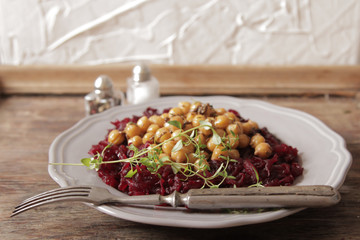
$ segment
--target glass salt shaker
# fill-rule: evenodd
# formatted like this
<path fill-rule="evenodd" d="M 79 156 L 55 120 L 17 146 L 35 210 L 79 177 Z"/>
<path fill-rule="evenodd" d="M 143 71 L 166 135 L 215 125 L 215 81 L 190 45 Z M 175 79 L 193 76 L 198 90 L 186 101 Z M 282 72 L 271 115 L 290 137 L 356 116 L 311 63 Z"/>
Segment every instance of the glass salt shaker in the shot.
<path fill-rule="evenodd" d="M 151 75 L 151 72 L 147 65 L 143 64 L 138 64 L 133 69 L 133 75 L 127 79 L 127 102 L 130 104 L 134 104 L 143 103 L 150 99 L 158 98 L 160 96 L 159 89 L 159 82 L 155 77 Z"/>
<path fill-rule="evenodd" d="M 120 91 L 114 91 L 112 82 L 111 78 L 106 75 L 101 75 L 94 81 L 94 90 L 88 94 L 84 97 L 85 101 L 85 106 L 86 114 L 89 115 L 102 112 L 112 107 L 122 104 L 124 97 L 123 93 Z"/>

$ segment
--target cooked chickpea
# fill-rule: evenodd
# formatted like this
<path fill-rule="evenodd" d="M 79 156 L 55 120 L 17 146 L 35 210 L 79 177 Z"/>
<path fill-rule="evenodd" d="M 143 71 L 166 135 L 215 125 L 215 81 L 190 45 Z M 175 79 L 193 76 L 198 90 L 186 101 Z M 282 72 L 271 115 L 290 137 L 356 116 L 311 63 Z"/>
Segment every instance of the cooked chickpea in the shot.
<path fill-rule="evenodd" d="M 193 105 L 192 103 L 190 107 L 190 112 L 197 112 L 200 106 L 202 105 L 201 102 L 196 101 L 195 103 L 194 101 Z"/>
<path fill-rule="evenodd" d="M 182 126 L 184 124 L 184 120 L 183 116 L 179 116 L 181 115 L 177 116 L 174 116 L 170 118 L 170 121 L 178 121 Z"/>
<path fill-rule="evenodd" d="M 156 124 L 160 127 L 163 127 L 165 123 L 165 121 L 162 117 L 157 115 L 154 115 L 150 117 L 149 120 L 151 122 L 154 124 Z"/>
<path fill-rule="evenodd" d="M 155 133 L 153 132 L 149 132 L 145 133 L 145 134 L 142 139 L 143 144 L 148 143 L 146 142 L 153 143 L 154 143 L 154 139 Z"/>
<path fill-rule="evenodd" d="M 265 138 L 260 134 L 259 133 L 255 134 L 255 135 L 251 137 L 250 144 L 251 147 L 254 148 L 261 143 L 265 142 Z"/>
<path fill-rule="evenodd" d="M 201 171 L 199 172 L 205 171 L 209 168 L 209 164 L 208 161 L 207 161 L 203 159 L 197 159 L 194 163 L 194 165 L 193 166 L 195 171 Z"/>
<path fill-rule="evenodd" d="M 183 110 L 179 107 L 175 107 L 169 110 L 169 116 L 171 117 L 178 116 L 182 116 L 184 114 Z"/>
<path fill-rule="evenodd" d="M 183 132 L 181 129 L 178 129 L 174 131 L 171 135 L 172 138 L 173 136 L 175 141 L 179 141 L 180 140 L 185 141 L 187 140 L 186 136 L 177 136 Z"/>
<path fill-rule="evenodd" d="M 215 129 L 215 131 L 220 137 L 224 137 L 226 134 L 225 130 L 223 129 L 217 128 L 219 129 Z"/>
<path fill-rule="evenodd" d="M 167 154 L 170 155 L 172 151 L 173 148 L 177 142 L 178 141 L 171 140 L 170 141 L 166 141 L 162 146 L 162 151 Z"/>
<path fill-rule="evenodd" d="M 211 160 L 217 160 L 222 161 L 223 159 L 219 156 L 230 157 L 232 159 L 238 159 L 240 158 L 240 154 L 238 150 L 234 149 L 229 150 L 225 150 L 225 147 L 221 146 L 216 146 L 216 147 L 213 152 L 211 156 Z"/>
<path fill-rule="evenodd" d="M 231 124 L 230 124 L 226 127 L 226 131 L 228 135 L 232 134 L 239 135 L 243 133 L 243 131 L 242 126 L 240 122 L 236 122 Z"/>
<path fill-rule="evenodd" d="M 212 134 L 212 130 L 208 127 L 201 127 L 200 129 L 199 127 L 199 132 L 205 136 L 210 136 Z"/>
<path fill-rule="evenodd" d="M 238 150 L 234 149 L 232 149 L 228 151 L 228 156 L 232 159 L 238 159 L 240 158 L 240 154 Z"/>
<path fill-rule="evenodd" d="M 210 122 L 213 127 L 215 121 L 215 117 L 207 117 L 206 120 L 207 122 L 208 120 L 209 124 Z"/>
<path fill-rule="evenodd" d="M 238 137 L 239 142 L 238 147 L 240 148 L 244 148 L 248 146 L 250 142 L 250 140 L 249 136 L 248 136 L 245 134 L 240 134 Z"/>
<path fill-rule="evenodd" d="M 222 115 L 226 113 L 227 111 L 223 108 L 216 108 L 215 110 L 217 115 Z"/>
<path fill-rule="evenodd" d="M 159 116 L 165 120 L 165 122 L 169 121 L 170 118 L 169 113 L 164 113 Z"/>
<path fill-rule="evenodd" d="M 183 126 L 183 130 L 186 131 L 192 128 L 193 128 L 193 126 L 191 122 L 185 122 Z M 192 133 L 190 132 L 187 134 L 189 135 Z"/>
<path fill-rule="evenodd" d="M 199 133 L 199 134 L 196 135 L 198 136 L 195 136 L 194 140 L 197 144 L 201 145 L 205 145 L 206 143 L 206 138 L 203 134 Z"/>
<path fill-rule="evenodd" d="M 145 116 L 141 117 L 137 122 L 137 126 L 138 125 L 142 132 L 146 132 L 146 131 L 150 125 L 151 123 L 147 117 Z"/>
<path fill-rule="evenodd" d="M 232 112 L 227 112 L 223 114 L 228 117 L 230 121 L 230 122 L 234 122 L 238 120 L 238 119 L 234 113 Z"/>
<path fill-rule="evenodd" d="M 183 109 L 183 113 L 186 114 L 190 111 L 191 103 L 187 102 L 179 102 L 178 105 L 179 109 L 180 107 L 182 111 Z"/>
<path fill-rule="evenodd" d="M 195 146 L 192 144 L 187 144 L 189 145 L 184 145 L 182 149 L 183 149 L 186 154 L 189 154 L 194 152 L 195 150 Z"/>
<path fill-rule="evenodd" d="M 141 144 L 142 146 L 143 141 L 142 143 L 142 138 L 139 136 L 137 135 L 133 137 L 128 140 L 128 143 L 129 145 L 132 144 L 136 147 L 138 148 L 138 146 L 139 148 Z"/>
<path fill-rule="evenodd" d="M 159 129 L 158 129 L 155 134 L 154 139 L 156 143 L 161 143 L 170 138 L 171 136 L 171 134 L 168 128 L 164 127 Z"/>
<path fill-rule="evenodd" d="M 197 114 L 193 119 L 192 121 L 192 125 L 195 127 L 199 126 L 200 125 L 200 121 L 204 121 L 206 119 L 204 115 Z"/>
<path fill-rule="evenodd" d="M 187 157 L 185 151 L 182 149 L 179 150 L 174 152 L 171 152 L 171 159 L 176 162 L 179 163 L 186 163 L 187 161 Z"/>
<path fill-rule="evenodd" d="M 125 135 L 124 132 L 122 132 L 116 129 L 115 129 L 111 131 L 108 136 L 108 142 L 116 145 L 119 145 L 123 143 L 125 139 Z"/>
<path fill-rule="evenodd" d="M 228 156 L 228 151 L 226 151 L 224 146 L 220 145 L 217 145 L 214 149 L 212 153 L 211 160 L 223 160 L 219 157 L 222 156 Z"/>
<path fill-rule="evenodd" d="M 230 134 L 226 137 L 227 144 L 228 143 L 232 149 L 234 149 L 238 147 L 239 145 L 239 139 L 238 135 L 234 135 Z"/>
<path fill-rule="evenodd" d="M 156 124 L 152 124 L 148 127 L 147 132 L 154 133 L 160 128 L 160 126 Z"/>
<path fill-rule="evenodd" d="M 142 135 L 142 132 L 140 128 L 137 124 L 133 123 L 128 123 L 125 128 L 125 130 L 124 130 L 127 137 L 129 139 L 135 136 L 140 135 L 138 136 Z"/>
<path fill-rule="evenodd" d="M 263 142 L 259 144 L 255 147 L 255 149 L 254 153 L 257 157 L 258 156 L 264 159 L 269 157 L 271 155 L 272 151 L 272 150 L 269 144 L 264 142 Z"/>
<path fill-rule="evenodd" d="M 248 135 L 252 133 L 253 131 L 258 129 L 259 128 L 257 123 L 251 120 L 248 121 L 243 123 L 242 124 L 243 132 Z"/>
<path fill-rule="evenodd" d="M 197 114 L 194 112 L 190 112 L 188 113 L 187 113 L 186 117 L 186 121 L 191 122 L 192 122 L 192 121 Z"/>
<path fill-rule="evenodd" d="M 175 116 L 173 117 L 172 117 L 168 120 L 171 121 L 175 121 L 179 122 L 182 127 L 184 121 L 182 117 L 180 116 Z M 173 125 L 168 123 L 167 121 L 164 126 L 170 129 L 172 132 L 179 129 L 179 128 Z"/>
<path fill-rule="evenodd" d="M 214 143 L 212 139 L 214 138 L 212 137 L 210 138 L 209 138 L 206 144 L 208 150 L 212 152 L 213 152 L 217 145 Z"/>
<path fill-rule="evenodd" d="M 188 164 L 189 163 L 195 163 L 195 162 L 198 158 L 197 159 L 197 154 L 193 153 L 191 153 L 187 155 Z"/>
<path fill-rule="evenodd" d="M 226 127 L 230 124 L 230 120 L 227 116 L 223 115 L 220 115 L 216 117 L 215 120 L 214 124 L 215 128 L 226 129 Z"/>

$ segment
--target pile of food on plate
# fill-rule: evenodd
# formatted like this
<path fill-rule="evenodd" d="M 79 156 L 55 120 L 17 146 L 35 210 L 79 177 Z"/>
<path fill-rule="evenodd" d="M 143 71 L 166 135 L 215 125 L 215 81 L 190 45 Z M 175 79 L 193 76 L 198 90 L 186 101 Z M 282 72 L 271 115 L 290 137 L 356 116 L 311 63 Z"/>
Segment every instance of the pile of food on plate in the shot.
<path fill-rule="evenodd" d="M 114 128 L 109 130 L 105 138 L 96 145 L 92 146 L 89 152 L 92 157 L 82 159 L 82 163 L 92 169 L 96 169 L 100 178 L 107 184 L 130 195 L 160 194 L 166 195 L 176 191 L 183 193 L 195 188 L 222 188 L 290 185 L 304 172 L 300 164 L 297 149 L 285 144 L 268 131 L 266 127 L 260 128 L 256 122 L 242 117 L 236 110 L 227 110 L 223 108 L 215 108 L 208 103 L 194 102 L 179 102 L 177 106 L 160 112 L 156 109 L 147 108 L 142 116 L 134 116 L 112 122 Z"/>

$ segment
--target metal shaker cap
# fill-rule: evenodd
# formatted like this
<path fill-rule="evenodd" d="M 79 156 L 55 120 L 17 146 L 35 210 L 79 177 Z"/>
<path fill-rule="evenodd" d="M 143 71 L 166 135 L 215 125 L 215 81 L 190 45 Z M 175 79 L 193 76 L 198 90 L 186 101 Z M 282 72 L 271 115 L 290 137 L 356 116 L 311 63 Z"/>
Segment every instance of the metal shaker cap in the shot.
<path fill-rule="evenodd" d="M 94 88 L 95 94 L 100 94 L 104 96 L 111 97 L 113 94 L 113 84 L 111 78 L 106 75 L 101 75 L 95 80 L 94 84 Z"/>
<path fill-rule="evenodd" d="M 133 69 L 133 77 L 132 75 L 133 81 L 138 82 L 144 82 L 150 80 L 151 76 L 151 72 L 149 68 L 146 64 L 142 63 L 138 65 L 136 65 Z"/>

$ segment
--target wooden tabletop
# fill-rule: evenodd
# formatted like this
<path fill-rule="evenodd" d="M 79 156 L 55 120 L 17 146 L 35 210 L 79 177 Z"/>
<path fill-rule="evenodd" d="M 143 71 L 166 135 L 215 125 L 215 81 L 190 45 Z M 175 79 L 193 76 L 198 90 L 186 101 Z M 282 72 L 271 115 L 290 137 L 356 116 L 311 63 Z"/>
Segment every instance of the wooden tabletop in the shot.
<path fill-rule="evenodd" d="M 335 80 L 329 85 L 322 79 L 315 89 L 316 94 L 306 94 L 306 87 L 301 88 L 303 93 L 291 91 L 287 94 L 284 90 L 278 90 L 271 94 L 271 89 L 253 94 L 239 90 L 233 90 L 228 94 L 238 97 L 264 100 L 282 106 L 289 107 L 310 113 L 321 120 L 345 139 L 353 160 L 352 166 L 340 191 L 342 198 L 340 203 L 332 207 L 309 209 L 275 221 L 251 225 L 220 229 L 199 229 L 167 227 L 143 224 L 120 219 L 104 214 L 81 203 L 59 203 L 40 207 L 10 218 L 14 206 L 26 198 L 43 191 L 58 187 L 47 173 L 49 147 L 56 136 L 84 117 L 83 92 L 67 93 L 41 92 L 37 93 L 10 89 L 3 86 L 22 86 L 16 82 L 8 83 L 9 72 L 0 71 L 0 81 L 3 94 L 0 100 L 0 165 L 0 239 L 236 239 L 359 239 L 360 233 L 360 122 L 360 102 L 358 98 L 359 85 L 359 69 L 351 69 L 340 74 L 351 75 L 352 80 L 346 80 L 353 86 L 347 90 L 346 84 L 340 89 Z M 302 69 L 309 75 L 319 79 L 319 74 L 315 74 L 313 70 Z M 22 74 L 21 82 L 28 79 L 27 85 L 31 83 L 31 75 Z M 211 94 L 225 94 L 225 92 L 212 90 Z M 205 91 L 198 90 L 197 94 L 209 94 Z M 208 73 L 199 72 L 201 78 Z M 276 69 L 271 69 L 272 74 L 276 75 Z M 186 83 L 179 79 L 180 85 Z M 331 74 L 331 67 L 326 74 Z M 188 94 L 183 91 L 178 94 Z M 278 69 L 281 74 L 282 69 Z"/>

